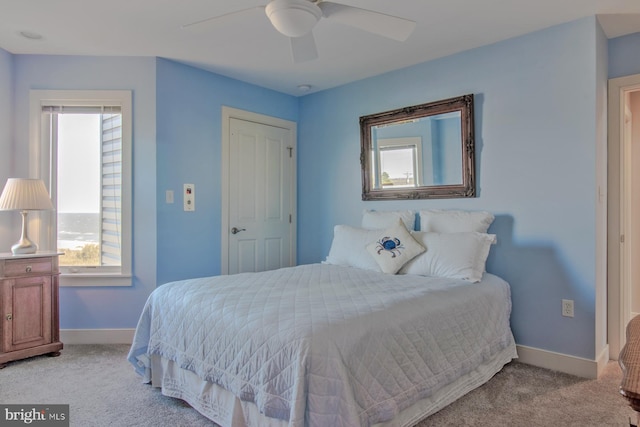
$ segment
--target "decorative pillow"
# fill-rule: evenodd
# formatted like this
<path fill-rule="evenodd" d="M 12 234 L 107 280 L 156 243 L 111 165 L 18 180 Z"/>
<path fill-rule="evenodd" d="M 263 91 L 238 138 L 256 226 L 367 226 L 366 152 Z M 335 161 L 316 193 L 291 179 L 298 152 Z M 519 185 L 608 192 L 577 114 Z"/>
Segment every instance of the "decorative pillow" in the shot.
<path fill-rule="evenodd" d="M 494 215 L 490 212 L 482 211 L 441 210 L 440 210 L 428 210 L 419 212 L 420 220 L 420 231 L 445 233 L 466 232 L 473 232 L 486 233 L 494 219 Z"/>
<path fill-rule="evenodd" d="M 402 219 L 404 224 L 408 230 L 415 230 L 415 212 L 410 210 L 404 211 L 382 211 L 364 210 L 363 213 L 361 227 L 367 229 L 386 229 L 395 225 L 398 218 Z"/>
<path fill-rule="evenodd" d="M 352 227 L 345 225 L 336 225 L 334 228 L 334 235 L 331 247 L 325 263 L 339 265 L 350 266 L 379 272 L 380 269 L 378 265 L 368 252 L 366 248 L 368 244 L 377 241 L 381 230 L 368 230 Z"/>
<path fill-rule="evenodd" d="M 402 219 L 398 218 L 396 224 L 383 232 L 378 231 L 378 237 L 375 242 L 368 244 L 367 249 L 383 272 L 389 274 L 395 274 L 405 264 L 416 256 L 424 252 L 425 248 L 416 241 L 409 232 L 403 222 Z"/>
<path fill-rule="evenodd" d="M 421 232 L 414 232 L 413 235 L 417 241 L 426 247 L 426 251 L 409 262 L 400 270 L 399 274 L 410 274 L 453 278 L 467 280 L 474 283 L 480 281 L 485 270 L 485 265 L 491 245 L 496 242 L 496 236 L 492 234 L 487 234 L 475 232 L 445 233 Z"/>

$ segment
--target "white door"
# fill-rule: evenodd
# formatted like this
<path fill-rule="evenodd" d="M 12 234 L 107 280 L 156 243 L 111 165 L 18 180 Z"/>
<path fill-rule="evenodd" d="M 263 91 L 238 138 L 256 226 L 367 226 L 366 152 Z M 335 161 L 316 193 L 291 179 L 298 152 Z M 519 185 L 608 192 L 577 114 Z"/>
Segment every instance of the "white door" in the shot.
<path fill-rule="evenodd" d="M 229 117 L 228 206 L 228 221 L 226 228 L 228 247 L 228 274 L 269 270 L 295 265 L 295 234 L 294 219 L 295 197 L 294 139 L 295 133 L 292 129 Z"/>

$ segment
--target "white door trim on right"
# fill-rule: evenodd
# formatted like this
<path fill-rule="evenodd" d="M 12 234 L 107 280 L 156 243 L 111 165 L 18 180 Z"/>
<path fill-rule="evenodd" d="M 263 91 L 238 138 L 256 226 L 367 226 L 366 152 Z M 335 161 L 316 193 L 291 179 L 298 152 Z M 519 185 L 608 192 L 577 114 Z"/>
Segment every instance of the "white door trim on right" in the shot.
<path fill-rule="evenodd" d="M 628 156 L 624 156 L 626 149 L 622 139 L 625 133 L 623 117 L 624 111 L 625 93 L 640 90 L 640 74 L 609 79 L 608 104 L 608 171 L 607 254 L 607 284 L 607 297 L 608 301 L 607 314 L 607 324 L 608 340 L 611 358 L 616 360 L 626 340 L 625 333 L 626 324 L 631 316 L 630 296 L 631 285 L 629 281 L 629 242 L 624 242 L 624 236 L 629 236 L 629 207 L 627 192 L 630 185 L 630 168 Z"/>
<path fill-rule="evenodd" d="M 291 121 L 225 106 L 222 106 L 222 121 L 221 126 L 222 130 L 221 147 L 221 197 L 222 201 L 221 224 L 221 274 L 225 275 L 229 274 L 229 231 L 230 227 L 229 210 L 230 196 L 229 192 L 230 174 L 229 168 L 230 158 L 230 120 L 233 118 L 291 130 L 292 141 L 297 141 L 297 124 Z M 297 238 L 296 233 L 297 227 L 295 226 L 297 219 L 296 205 L 297 207 L 296 196 L 297 192 L 296 185 L 296 167 L 294 162 L 291 175 L 293 184 L 292 193 L 292 204 L 291 209 L 293 225 L 291 231 L 291 239 L 292 243 L 291 254 L 294 266 L 296 261 L 296 244 Z"/>

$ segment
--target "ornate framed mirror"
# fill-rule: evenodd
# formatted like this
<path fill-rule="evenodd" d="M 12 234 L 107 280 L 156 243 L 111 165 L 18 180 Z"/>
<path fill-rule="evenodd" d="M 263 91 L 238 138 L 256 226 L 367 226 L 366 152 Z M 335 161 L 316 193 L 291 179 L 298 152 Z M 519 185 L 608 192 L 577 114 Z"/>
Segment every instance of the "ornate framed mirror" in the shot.
<path fill-rule="evenodd" d="M 362 200 L 378 200 L 476 197 L 475 174 L 475 155 L 473 93 L 457 97 L 360 117 L 361 140 Z"/>

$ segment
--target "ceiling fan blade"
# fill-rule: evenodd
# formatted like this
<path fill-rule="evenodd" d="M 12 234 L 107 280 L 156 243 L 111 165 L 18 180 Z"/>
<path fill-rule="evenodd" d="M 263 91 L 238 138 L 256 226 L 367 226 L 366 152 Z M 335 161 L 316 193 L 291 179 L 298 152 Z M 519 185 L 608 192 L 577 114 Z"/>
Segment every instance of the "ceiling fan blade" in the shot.
<path fill-rule="evenodd" d="M 256 6 L 247 8 L 219 15 L 212 17 L 207 18 L 186 24 L 180 26 L 183 29 L 193 29 L 198 27 L 204 24 L 211 23 L 217 20 L 230 17 L 234 15 L 241 14 L 250 11 L 258 9 L 264 9 L 266 6 Z"/>
<path fill-rule="evenodd" d="M 394 16 L 341 4 L 326 1 L 322 1 L 317 3 L 322 11 L 325 18 L 369 32 L 399 41 L 405 41 L 412 33 L 416 25 L 414 21 Z"/>
<path fill-rule="evenodd" d="M 291 52 L 294 63 L 299 63 L 308 61 L 316 59 L 318 55 L 313 33 L 310 32 L 300 37 L 290 38 Z"/>

